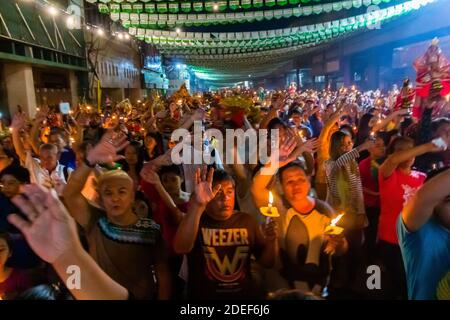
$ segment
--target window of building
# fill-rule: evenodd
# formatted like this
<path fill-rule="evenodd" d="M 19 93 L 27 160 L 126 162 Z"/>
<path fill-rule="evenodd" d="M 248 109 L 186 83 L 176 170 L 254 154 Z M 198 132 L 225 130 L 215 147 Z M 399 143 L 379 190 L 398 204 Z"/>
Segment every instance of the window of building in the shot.
<path fill-rule="evenodd" d="M 315 76 L 315 82 L 317 83 L 321 83 L 325 82 L 325 76 L 321 75 L 322 76 Z"/>

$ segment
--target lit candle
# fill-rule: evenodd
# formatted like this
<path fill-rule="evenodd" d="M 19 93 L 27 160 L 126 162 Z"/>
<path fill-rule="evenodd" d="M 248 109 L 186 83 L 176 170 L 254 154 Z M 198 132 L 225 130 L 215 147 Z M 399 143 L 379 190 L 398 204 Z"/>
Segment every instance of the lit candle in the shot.
<path fill-rule="evenodd" d="M 273 200 L 273 195 L 271 191 L 269 191 L 269 201 L 268 206 L 269 210 L 268 212 L 270 213 L 272 208 Z"/>
<path fill-rule="evenodd" d="M 340 214 L 336 217 L 337 218 L 332 219 L 330 225 L 325 228 L 325 234 L 332 235 L 339 235 L 345 230 L 341 227 L 336 226 L 337 222 L 339 222 L 344 215 L 344 213 Z"/>
<path fill-rule="evenodd" d="M 273 195 L 271 191 L 269 191 L 269 201 L 267 207 L 262 207 L 260 208 L 260 212 L 265 216 L 269 218 L 272 217 L 278 217 L 280 216 L 278 211 L 276 207 L 273 207 Z"/>

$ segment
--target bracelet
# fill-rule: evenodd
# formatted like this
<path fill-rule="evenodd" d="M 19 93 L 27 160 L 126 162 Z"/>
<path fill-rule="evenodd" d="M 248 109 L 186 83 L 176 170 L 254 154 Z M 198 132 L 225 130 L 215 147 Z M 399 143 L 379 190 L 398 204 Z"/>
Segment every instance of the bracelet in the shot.
<path fill-rule="evenodd" d="M 115 164 L 111 166 L 108 164 L 102 164 L 101 167 L 110 171 L 115 170 L 119 170 L 121 169 L 121 165 L 119 163 L 115 163 Z"/>
<path fill-rule="evenodd" d="M 83 159 L 84 164 L 90 168 L 95 168 L 96 164 L 93 165 L 88 161 L 86 157 Z"/>

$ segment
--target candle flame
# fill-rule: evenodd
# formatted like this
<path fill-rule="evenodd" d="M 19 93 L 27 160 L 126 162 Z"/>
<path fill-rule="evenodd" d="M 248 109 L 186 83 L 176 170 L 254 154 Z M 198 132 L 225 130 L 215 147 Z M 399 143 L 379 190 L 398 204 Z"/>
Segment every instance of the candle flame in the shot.
<path fill-rule="evenodd" d="M 335 218 L 331 220 L 331 226 L 336 226 L 337 222 L 339 222 L 342 217 L 344 214 L 342 214 L 344 213 L 340 214 Z"/>
<path fill-rule="evenodd" d="M 273 201 L 273 195 L 271 191 L 269 191 L 269 204 L 272 205 Z"/>

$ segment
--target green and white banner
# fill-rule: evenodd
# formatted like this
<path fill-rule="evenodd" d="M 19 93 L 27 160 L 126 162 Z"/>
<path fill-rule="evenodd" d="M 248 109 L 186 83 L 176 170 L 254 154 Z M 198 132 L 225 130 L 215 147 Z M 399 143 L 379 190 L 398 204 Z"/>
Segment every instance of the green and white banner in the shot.
<path fill-rule="evenodd" d="M 132 5 L 128 3 L 119 4 L 115 3 L 110 3 L 108 8 L 105 4 L 99 4 L 99 10 L 104 13 L 110 13 L 112 18 L 118 16 L 113 14 L 118 12 L 135 13 L 140 13 L 144 12 L 150 14 L 157 12 L 162 14 L 157 24 L 161 28 L 172 26 L 226 24 L 248 22 L 286 18 L 315 15 L 337 11 L 344 9 L 349 10 L 358 6 L 370 6 L 380 2 L 381 0 L 346 0 L 333 3 L 317 4 L 286 9 L 274 9 L 238 12 L 229 12 L 223 13 L 214 11 L 214 5 L 218 5 L 219 11 L 226 10 L 228 5 L 230 9 L 237 9 L 240 7 L 246 9 L 249 4 L 259 5 L 268 0 L 231 0 L 228 3 L 224 1 L 212 2 L 214 1 L 204 2 L 198 1 L 170 2 L 162 1 L 154 3 L 140 4 L 136 4 Z M 145 27 L 149 19 L 144 18 L 140 24 Z M 185 13 L 190 14 L 192 19 L 183 17 Z M 396 1 L 398 0 L 382 0 L 386 2 Z M 201 13 L 205 11 L 210 13 Z"/>

